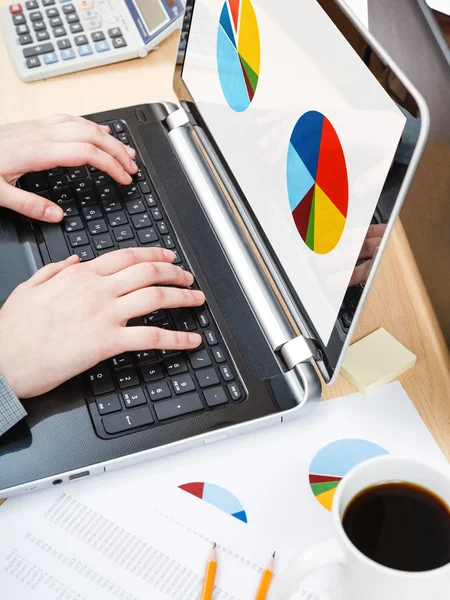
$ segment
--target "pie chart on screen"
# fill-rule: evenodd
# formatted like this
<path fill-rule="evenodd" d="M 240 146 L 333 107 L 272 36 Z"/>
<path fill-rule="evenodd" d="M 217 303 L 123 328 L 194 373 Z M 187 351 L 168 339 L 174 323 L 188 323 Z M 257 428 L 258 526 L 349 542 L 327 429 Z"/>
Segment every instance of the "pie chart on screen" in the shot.
<path fill-rule="evenodd" d="M 235 112 L 243 112 L 249 107 L 255 95 L 259 80 L 260 66 L 260 40 L 258 23 L 254 9 L 250 0 L 227 0 L 223 6 L 219 21 L 217 43 L 217 60 L 219 77 L 222 90 L 228 104 Z"/>
<path fill-rule="evenodd" d="M 332 251 L 338 244 L 344 231 L 347 219 L 349 194 L 346 160 L 339 137 L 330 121 L 319 111 L 309 111 L 301 116 L 294 128 L 290 139 L 287 162 L 287 184 L 290 207 L 297 230 L 309 249 L 318 254 L 326 254 Z"/>

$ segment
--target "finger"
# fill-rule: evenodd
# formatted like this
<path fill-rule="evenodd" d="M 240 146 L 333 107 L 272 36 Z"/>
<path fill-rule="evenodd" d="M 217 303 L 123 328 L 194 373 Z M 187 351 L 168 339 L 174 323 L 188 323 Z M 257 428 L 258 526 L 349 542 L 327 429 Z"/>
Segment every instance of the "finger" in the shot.
<path fill-rule="evenodd" d="M 43 267 L 36 272 L 25 284 L 28 287 L 34 287 L 46 282 L 52 278 L 70 265 L 76 264 L 80 261 L 78 255 L 71 255 L 65 260 L 54 263 L 49 264 Z"/>
<path fill-rule="evenodd" d="M 200 291 L 175 288 L 155 287 L 137 290 L 118 299 L 118 309 L 121 321 L 125 324 L 130 319 L 136 317 L 143 316 L 157 310 L 184 307 L 194 307 L 203 305 L 205 301 L 205 295 Z"/>
<path fill-rule="evenodd" d="M 38 120 L 38 123 L 45 126 L 51 126 L 56 125 L 61 123 L 72 122 L 79 122 L 81 123 L 87 120 L 78 116 L 67 114 L 56 114 L 58 115 L 53 115 Z"/>
<path fill-rule="evenodd" d="M 356 267 L 354 271 L 350 280 L 349 287 L 355 286 L 366 282 L 373 262 L 372 260 L 369 260 Z"/>
<path fill-rule="evenodd" d="M 34 219 L 53 223 L 61 221 L 63 217 L 63 210 L 58 206 L 49 200 L 30 192 L 25 191 L 8 184 L 7 182 L 0 178 L 0 205 L 15 211 L 27 217 Z"/>
<path fill-rule="evenodd" d="M 202 339 L 199 334 L 173 331 L 154 327 L 125 327 L 121 328 L 119 336 L 118 344 L 124 351 L 136 351 L 152 349 L 181 350 L 196 348 L 201 344 Z"/>
<path fill-rule="evenodd" d="M 367 232 L 366 237 L 366 239 L 371 238 L 382 238 L 385 232 L 387 225 L 388 224 L 381 223 L 383 224 L 378 224 L 370 225 Z"/>
<path fill-rule="evenodd" d="M 111 155 L 117 160 L 128 173 L 135 173 L 137 170 L 137 165 L 132 159 L 124 144 L 97 125 L 86 120 L 87 126 L 81 126 L 79 122 L 64 122 L 58 126 L 49 129 L 49 133 L 51 141 L 64 142 L 73 142 L 90 143 Z"/>
<path fill-rule="evenodd" d="M 98 258 L 90 263 L 90 267 L 94 269 L 99 275 L 108 276 L 116 273 L 133 265 L 145 262 L 165 262 L 172 263 L 175 259 L 175 254 L 169 250 L 158 248 L 128 248 L 108 253 Z"/>
<path fill-rule="evenodd" d="M 382 241 L 382 238 L 379 237 L 375 238 L 369 238 L 365 240 L 362 246 L 359 256 L 360 259 L 364 259 L 373 258 Z"/>
<path fill-rule="evenodd" d="M 108 282 L 117 297 L 125 295 L 145 287 L 164 284 L 185 287 L 193 284 L 193 276 L 179 267 L 167 262 L 158 263 L 154 262 L 141 262 L 143 263 L 131 266 L 109 277 Z"/>
<path fill-rule="evenodd" d="M 132 182 L 132 177 L 125 171 L 123 167 L 114 157 L 100 149 L 93 144 L 84 142 L 49 142 L 42 148 L 42 152 L 35 158 L 38 169 L 32 166 L 32 170 L 42 170 L 51 168 L 55 165 L 66 167 L 71 167 L 89 164 L 107 173 L 117 182 L 128 185 Z"/>

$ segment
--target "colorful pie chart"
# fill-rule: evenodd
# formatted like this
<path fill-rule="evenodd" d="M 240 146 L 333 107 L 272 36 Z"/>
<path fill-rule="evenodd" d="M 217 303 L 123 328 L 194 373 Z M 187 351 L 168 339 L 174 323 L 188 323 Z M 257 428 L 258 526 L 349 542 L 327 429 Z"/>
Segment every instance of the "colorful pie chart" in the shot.
<path fill-rule="evenodd" d="M 345 227 L 348 209 L 348 177 L 345 157 L 340 140 L 332 124 L 324 115 L 317 111 L 309 111 L 301 116 L 293 130 L 290 140 L 287 162 L 287 183 L 290 207 L 297 230 L 308 248 L 317 254 L 328 254 L 338 245 Z"/>
<path fill-rule="evenodd" d="M 180 484 L 179 488 L 218 508 L 223 511 L 241 521 L 247 524 L 247 515 L 240 501 L 228 490 L 216 484 L 204 482 L 193 482 L 181 485 Z"/>
<path fill-rule="evenodd" d="M 219 22 L 217 41 L 217 58 L 219 78 L 222 90 L 228 104 L 235 112 L 243 112 L 249 107 L 255 95 L 258 83 L 260 70 L 260 40 L 258 23 L 254 9 L 250 0 L 229 0 L 224 3 Z"/>
<path fill-rule="evenodd" d="M 324 447 L 315 456 L 310 467 L 309 480 L 312 491 L 314 495 L 321 505 L 328 510 L 331 511 L 335 491 L 341 480 L 352 468 L 366 460 L 379 456 L 389 454 L 386 450 L 380 446 L 372 442 L 361 439 L 342 439 L 331 443 Z"/>

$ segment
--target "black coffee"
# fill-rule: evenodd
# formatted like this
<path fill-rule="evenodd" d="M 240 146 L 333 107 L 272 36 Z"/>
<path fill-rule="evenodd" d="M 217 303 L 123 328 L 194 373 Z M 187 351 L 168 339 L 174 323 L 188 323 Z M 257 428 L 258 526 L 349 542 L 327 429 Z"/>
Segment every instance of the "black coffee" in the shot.
<path fill-rule="evenodd" d="M 343 527 L 348 537 L 361 552 L 374 561 L 384 566 L 403 571 L 428 571 L 450 563 L 450 509 L 440 498 L 422 487 L 407 483 L 391 483 L 367 488 L 354 498 L 346 510 L 343 519 Z"/>

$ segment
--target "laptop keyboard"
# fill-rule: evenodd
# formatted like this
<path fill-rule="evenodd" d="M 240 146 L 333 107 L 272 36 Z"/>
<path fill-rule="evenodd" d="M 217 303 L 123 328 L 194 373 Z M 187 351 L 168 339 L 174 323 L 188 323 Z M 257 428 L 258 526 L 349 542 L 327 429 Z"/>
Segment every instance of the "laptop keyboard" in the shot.
<path fill-rule="evenodd" d="M 94 367 L 84 376 L 91 415 L 98 435 L 107 438 L 158 426 L 194 413 L 211 410 L 245 400 L 244 389 L 208 306 L 156 311 L 128 322 L 128 326 L 151 326 L 198 333 L 203 337 L 201 347 L 190 351 L 150 350 L 119 355 Z M 58 167 L 45 172 L 28 174 L 19 180 L 21 187 L 52 200 L 63 208 L 65 216 L 62 224 L 50 227 L 61 227 L 69 251 L 78 255 L 83 263 L 115 249 L 131 247 L 165 247 L 175 252 L 177 265 L 185 269 L 186 262 L 173 229 L 166 216 L 149 177 L 138 157 L 138 170 L 131 185 L 124 186 L 115 183 L 109 175 L 90 166 L 67 168 Z M 113 135 L 129 146 L 131 138 L 123 121 L 106 122 Z"/>

